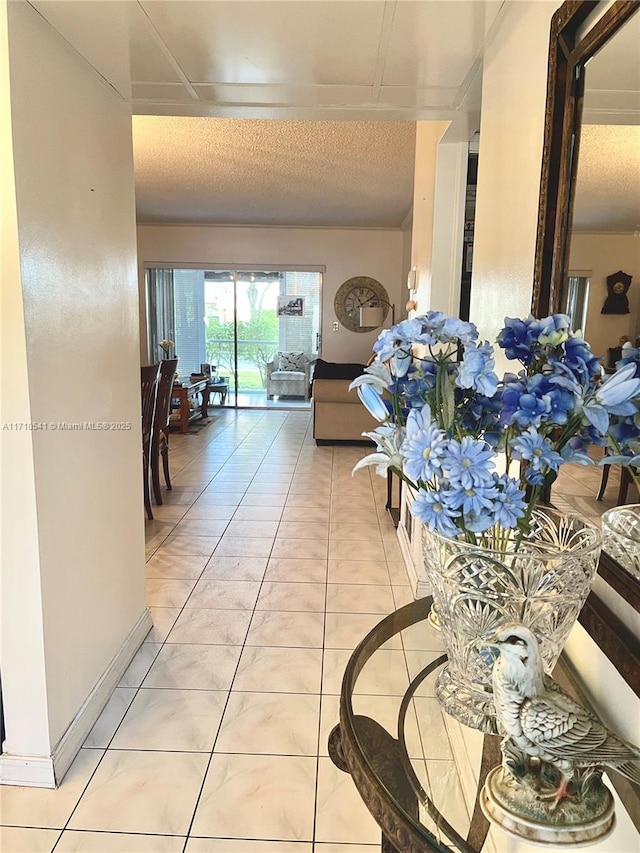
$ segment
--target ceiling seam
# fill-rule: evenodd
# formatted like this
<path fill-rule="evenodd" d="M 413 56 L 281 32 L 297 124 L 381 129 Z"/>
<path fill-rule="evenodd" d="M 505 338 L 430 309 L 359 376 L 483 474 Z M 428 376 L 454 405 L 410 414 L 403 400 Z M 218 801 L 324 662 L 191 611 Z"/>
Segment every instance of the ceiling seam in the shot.
<path fill-rule="evenodd" d="M 151 29 L 153 39 L 179 78 L 193 100 L 200 101 L 199 95 L 176 59 L 160 35 L 141 2 L 137 0 L 137 4 L 148 22 Z"/>
<path fill-rule="evenodd" d="M 396 8 L 396 0 L 386 0 L 384 8 L 374 74 L 373 85 L 373 101 L 378 102 L 382 85 L 382 81 L 386 65 L 393 24 Z"/>

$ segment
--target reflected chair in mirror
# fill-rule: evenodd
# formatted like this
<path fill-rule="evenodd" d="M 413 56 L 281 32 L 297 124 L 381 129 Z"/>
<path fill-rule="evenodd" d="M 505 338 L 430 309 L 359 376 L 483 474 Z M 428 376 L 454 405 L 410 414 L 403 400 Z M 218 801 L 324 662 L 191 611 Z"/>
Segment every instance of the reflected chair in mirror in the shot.
<path fill-rule="evenodd" d="M 142 431 L 143 481 L 144 504 L 148 519 L 153 520 L 150 493 L 150 465 L 151 443 L 152 436 L 160 367 L 160 362 L 155 364 L 141 367 Z"/>
<path fill-rule="evenodd" d="M 620 470 L 620 481 L 616 503 L 617 507 L 627 502 L 628 491 L 632 481 L 631 475 L 628 467 L 622 466 L 617 466 Z M 601 480 L 600 487 L 596 498 L 597 502 L 603 499 L 608 481 L 611 465 L 604 465 Z M 634 468 L 634 473 L 637 473 L 640 469 Z"/>
<path fill-rule="evenodd" d="M 155 504 L 162 505 L 162 500 L 159 469 L 161 457 L 162 459 L 165 483 L 168 490 L 172 489 L 169 467 L 169 428 L 173 382 L 178 359 L 174 358 L 161 361 L 151 445 L 151 475 Z"/>

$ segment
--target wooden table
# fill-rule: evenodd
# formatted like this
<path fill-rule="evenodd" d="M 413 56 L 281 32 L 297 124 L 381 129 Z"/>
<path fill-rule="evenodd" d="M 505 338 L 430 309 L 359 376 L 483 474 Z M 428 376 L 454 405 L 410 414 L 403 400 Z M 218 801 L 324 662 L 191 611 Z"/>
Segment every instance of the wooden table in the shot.
<path fill-rule="evenodd" d="M 173 385 L 172 393 L 172 410 L 177 409 L 179 413 L 179 426 L 181 433 L 186 434 L 190 420 L 198 416 L 208 418 L 209 388 L 209 377 L 203 376 L 200 380 L 189 377 L 181 378 Z M 201 399 L 198 406 L 198 394 Z"/>

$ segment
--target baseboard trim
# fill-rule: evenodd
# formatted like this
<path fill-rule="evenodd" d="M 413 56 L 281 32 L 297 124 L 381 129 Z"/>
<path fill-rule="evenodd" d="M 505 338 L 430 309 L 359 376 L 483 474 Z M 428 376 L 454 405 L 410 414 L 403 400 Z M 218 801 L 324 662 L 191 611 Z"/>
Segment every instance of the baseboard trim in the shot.
<path fill-rule="evenodd" d="M 149 607 L 145 609 L 136 624 L 80 708 L 49 757 L 40 757 L 13 755 L 9 753 L 0 755 L 0 780 L 2 784 L 52 788 L 59 785 L 114 690 L 153 624 Z"/>
<path fill-rule="evenodd" d="M 56 784 L 52 757 L 40 757 L 5 754 L 0 754 L 0 784 L 30 787 L 55 788 Z"/>

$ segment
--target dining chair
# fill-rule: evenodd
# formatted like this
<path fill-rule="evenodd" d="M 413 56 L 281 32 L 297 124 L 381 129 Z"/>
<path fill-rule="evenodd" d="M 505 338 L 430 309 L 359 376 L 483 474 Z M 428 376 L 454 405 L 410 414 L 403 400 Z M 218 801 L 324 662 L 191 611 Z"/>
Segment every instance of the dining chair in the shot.
<path fill-rule="evenodd" d="M 160 368 L 160 362 L 155 364 L 141 367 L 142 432 L 143 478 L 144 503 L 148 519 L 153 520 L 153 515 L 151 507 L 150 488 L 150 453 L 159 376 Z"/>
<path fill-rule="evenodd" d="M 178 359 L 174 358 L 161 361 L 151 445 L 151 473 L 153 492 L 156 504 L 162 505 L 162 500 L 159 471 L 160 456 L 162 459 L 165 483 L 168 490 L 172 489 L 169 467 L 169 428 L 173 382 Z"/>
<path fill-rule="evenodd" d="M 620 481 L 616 503 L 617 506 L 625 504 L 627 500 L 628 489 L 632 481 L 630 472 L 628 467 L 624 466 L 618 466 L 620 470 Z M 596 498 L 597 502 L 603 499 L 609 476 L 611 465 L 604 465 L 601 480 L 600 487 Z M 634 468 L 634 472 L 637 470 Z"/>

